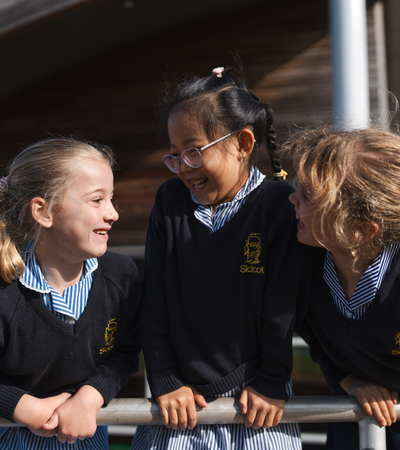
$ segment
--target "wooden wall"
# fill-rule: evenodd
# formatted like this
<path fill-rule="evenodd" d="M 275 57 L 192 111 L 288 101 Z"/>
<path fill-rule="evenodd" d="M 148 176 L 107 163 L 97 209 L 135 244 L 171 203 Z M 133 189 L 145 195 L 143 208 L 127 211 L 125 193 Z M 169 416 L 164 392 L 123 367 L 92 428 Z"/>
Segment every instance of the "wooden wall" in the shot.
<path fill-rule="evenodd" d="M 204 21 L 189 24 L 140 40 L 70 68 L 2 101 L 0 111 L 0 162 L 3 166 L 25 145 L 44 137 L 49 133 L 75 136 L 109 145 L 115 150 L 120 168 L 116 174 L 116 198 L 120 208 L 120 220 L 114 227 L 110 241 L 111 245 L 139 245 L 144 243 L 148 217 L 157 187 L 173 175 L 162 165 L 161 156 L 168 151 L 167 140 L 159 140 L 152 128 L 153 108 L 167 79 L 172 79 L 185 72 L 192 72 L 200 76 L 208 75 L 213 67 L 224 65 L 230 61 L 230 52 L 236 52 L 242 57 L 246 75 L 254 91 L 275 109 L 277 128 L 284 129 L 293 123 L 303 124 L 314 117 L 331 118 L 331 71 L 327 9 L 326 2 L 321 0 L 274 0 L 256 8 L 248 7 Z M 377 102 L 373 84 L 374 56 L 371 51 L 370 60 L 372 102 Z"/>

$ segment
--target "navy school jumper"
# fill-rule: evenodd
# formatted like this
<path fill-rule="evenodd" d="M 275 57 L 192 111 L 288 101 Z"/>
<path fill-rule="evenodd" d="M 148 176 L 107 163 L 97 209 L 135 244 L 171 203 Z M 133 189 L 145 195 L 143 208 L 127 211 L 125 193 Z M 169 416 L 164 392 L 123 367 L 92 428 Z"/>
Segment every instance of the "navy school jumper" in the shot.
<path fill-rule="evenodd" d="M 323 272 L 326 249 L 315 249 L 316 262 L 313 271 L 312 288 L 307 319 L 296 331 L 309 343 L 312 359 L 319 364 L 324 375 L 334 394 L 339 395 L 346 394 L 339 385 L 340 381 L 350 374 L 363 378 L 394 391 L 400 392 L 400 253 L 395 257 L 374 299 L 364 314 L 357 321 L 350 321 L 340 314 L 334 302 L 327 284 L 323 278 Z M 328 433 L 328 448 L 341 450 L 358 448 L 358 426 L 355 422 L 348 424 L 331 424 L 332 433 Z M 396 423 L 387 429 L 388 448 L 400 449 L 400 424 Z"/>
<path fill-rule="evenodd" d="M 99 267 L 95 271 L 87 306 L 77 322 L 73 325 L 65 323 L 56 317 L 45 305 L 39 293 L 26 288 L 18 281 L 8 284 L 2 284 L 0 288 L 0 416 L 12 421 L 15 408 L 20 398 L 26 393 L 42 398 L 53 396 L 63 392 L 75 393 L 82 385 L 91 385 L 103 395 L 105 407 L 125 384 L 132 373 L 138 369 L 140 347 L 136 333 L 141 301 L 139 273 L 134 262 L 128 257 L 108 252 L 98 259 Z"/>
<path fill-rule="evenodd" d="M 292 334 L 296 324 L 303 319 L 306 310 L 310 277 L 310 249 L 297 241 L 297 221 L 288 197 L 294 190 L 290 183 L 264 180 L 260 186 L 249 194 L 248 199 L 233 218 L 220 229 L 210 235 L 208 229 L 193 216 L 197 205 L 190 199 L 190 192 L 180 179 L 172 179 L 162 185 L 157 194 L 148 229 L 144 275 L 144 298 L 141 317 L 141 333 L 148 377 L 152 393 L 155 398 L 178 389 L 185 384 L 193 385 L 204 395 L 220 395 L 253 378 L 250 386 L 269 398 L 288 399 L 285 387 L 289 380 L 292 367 Z"/>

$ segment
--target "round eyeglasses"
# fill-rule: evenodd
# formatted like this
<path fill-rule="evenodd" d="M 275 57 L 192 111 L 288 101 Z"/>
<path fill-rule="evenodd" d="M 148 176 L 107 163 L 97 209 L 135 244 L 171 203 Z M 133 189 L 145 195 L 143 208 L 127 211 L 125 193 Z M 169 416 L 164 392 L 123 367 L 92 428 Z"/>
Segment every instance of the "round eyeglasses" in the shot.
<path fill-rule="evenodd" d="M 205 150 L 239 131 L 237 130 L 226 135 L 200 148 L 188 148 L 182 152 L 181 156 L 169 155 L 165 155 L 162 159 L 165 164 L 171 171 L 175 173 L 179 173 L 181 169 L 181 165 L 182 161 L 187 165 L 192 168 L 197 168 L 201 167 L 202 163 L 202 157 L 201 153 Z"/>

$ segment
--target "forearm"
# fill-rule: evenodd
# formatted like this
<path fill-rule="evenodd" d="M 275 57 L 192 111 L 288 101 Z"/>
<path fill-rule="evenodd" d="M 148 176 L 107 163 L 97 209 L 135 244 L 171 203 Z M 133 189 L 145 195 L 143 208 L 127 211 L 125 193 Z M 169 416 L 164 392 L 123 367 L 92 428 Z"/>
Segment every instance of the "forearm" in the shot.
<path fill-rule="evenodd" d="M 5 380 L 4 380 L 6 384 L 0 384 L 0 416 L 8 420 L 13 421 L 14 417 L 15 410 L 22 397 L 29 393 L 26 391 L 10 384 Z"/>
<path fill-rule="evenodd" d="M 43 423 L 39 417 L 41 407 L 40 403 L 38 399 L 28 394 L 24 394 L 20 399 L 14 411 L 13 419 L 17 423 L 28 426 L 34 426 L 38 428 L 42 426 L 44 422 Z"/>

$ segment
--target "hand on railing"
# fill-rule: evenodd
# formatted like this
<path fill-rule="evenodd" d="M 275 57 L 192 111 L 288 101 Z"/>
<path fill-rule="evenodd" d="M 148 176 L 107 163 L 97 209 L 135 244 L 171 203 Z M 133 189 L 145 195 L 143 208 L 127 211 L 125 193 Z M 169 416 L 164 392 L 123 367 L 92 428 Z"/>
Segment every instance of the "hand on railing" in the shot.
<path fill-rule="evenodd" d="M 368 416 L 355 398 L 349 394 L 341 396 L 307 396 L 292 397 L 286 402 L 281 422 L 285 423 L 340 422 L 363 422 Z M 117 424 L 136 425 L 162 425 L 163 421 L 157 403 L 145 398 L 115 398 L 106 408 L 102 408 L 97 411 L 97 425 L 113 425 Z M 204 408 L 197 407 L 197 423 L 206 424 L 228 423 L 243 424 L 245 419 L 238 404 L 238 399 L 230 397 L 209 399 L 208 407 Z M 10 422 L 0 417 L 0 427 L 14 427 L 25 426 L 18 423 Z M 400 417 L 400 405 L 396 404 L 395 409 L 398 417 Z"/>
<path fill-rule="evenodd" d="M 77 439 L 83 440 L 87 437 L 92 437 L 95 433 L 97 428 L 96 419 L 96 414 L 103 404 L 104 400 L 101 394 L 93 387 L 89 385 L 84 385 L 71 397 L 66 401 L 55 409 L 53 414 L 46 424 L 43 425 L 43 429 L 51 430 L 58 427 L 57 437 L 59 441 L 63 443 L 67 442 L 71 444 L 75 443 Z"/>
<path fill-rule="evenodd" d="M 188 428 L 193 429 L 197 422 L 196 402 L 202 408 L 207 407 L 207 403 L 202 395 L 198 393 L 195 389 L 190 386 L 183 386 L 182 388 L 167 394 L 161 396 L 157 398 L 157 401 L 164 425 L 175 430 Z"/>
<path fill-rule="evenodd" d="M 368 415 L 369 417 L 373 418 L 382 426 L 389 426 L 397 420 L 397 414 L 394 406 L 397 402 L 398 393 L 389 390 L 383 387 L 352 375 L 349 375 L 340 382 L 341 387 L 349 394 L 355 397 Z"/>
<path fill-rule="evenodd" d="M 72 395 L 68 393 L 63 393 L 56 396 L 40 399 L 27 394 L 23 395 L 16 406 L 14 413 L 14 422 L 27 426 L 31 432 L 39 436 L 48 437 L 56 435 L 58 430 L 55 426 L 51 430 L 42 428 L 43 426 L 53 414 L 56 408 L 68 400 Z"/>
<path fill-rule="evenodd" d="M 243 389 L 238 403 L 241 409 L 242 414 L 246 415 L 245 422 L 245 426 L 252 429 L 267 428 L 277 425 L 282 418 L 285 402 L 284 400 L 274 399 L 269 398 L 261 394 L 249 386 L 248 386 Z"/>

